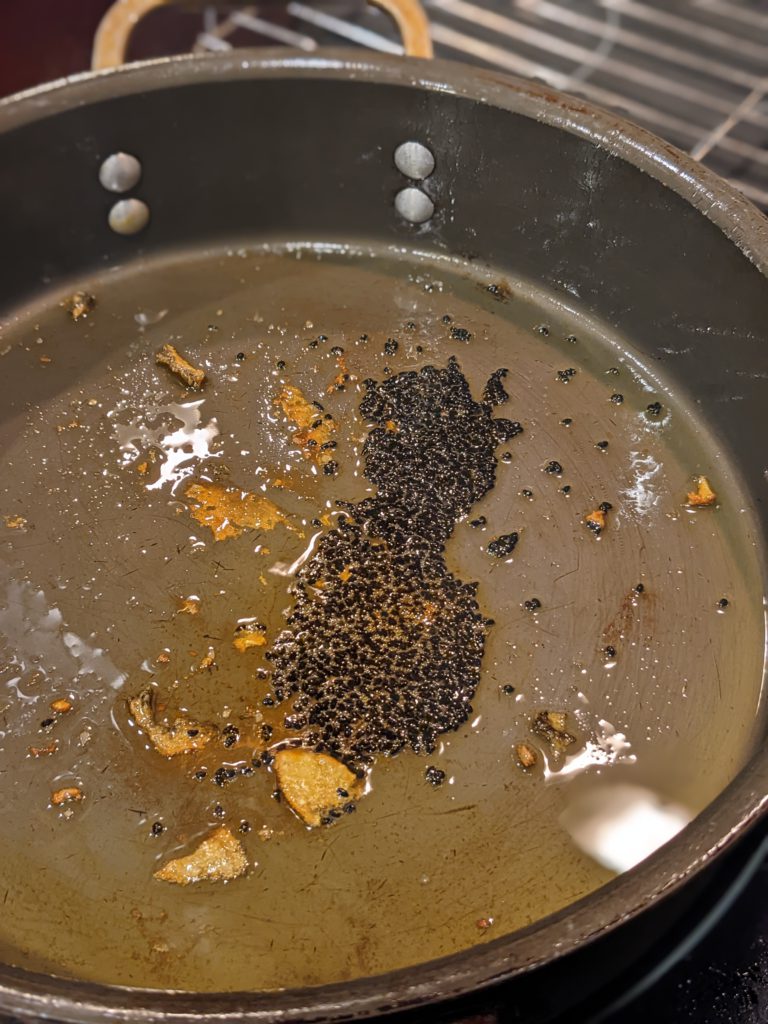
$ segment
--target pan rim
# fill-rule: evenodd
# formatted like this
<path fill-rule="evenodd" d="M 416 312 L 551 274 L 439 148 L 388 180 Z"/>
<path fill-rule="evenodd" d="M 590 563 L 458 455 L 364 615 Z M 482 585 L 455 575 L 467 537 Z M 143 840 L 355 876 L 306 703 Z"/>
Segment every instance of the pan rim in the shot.
<path fill-rule="evenodd" d="M 358 1019 L 454 999 L 535 969 L 603 936 L 688 882 L 767 811 L 768 803 L 768 745 L 764 741 L 736 778 L 675 840 L 635 868 L 577 902 L 521 930 L 437 960 L 388 973 L 325 986 L 269 992 L 190 993 L 97 984 L 0 966 L 0 1008 L 18 1016 L 38 1015 L 63 1021 L 190 1022 L 199 1020 L 260 1022 Z M 330 50 L 313 55 L 263 50 L 152 60 L 102 72 L 86 72 L 0 100 L 0 133 L 102 99 L 214 80 L 317 77 L 378 83 L 444 92 L 527 116 L 577 135 L 656 178 L 709 218 L 761 273 L 768 277 L 768 219 L 732 186 L 650 132 L 588 102 L 523 79 L 455 64 Z"/>

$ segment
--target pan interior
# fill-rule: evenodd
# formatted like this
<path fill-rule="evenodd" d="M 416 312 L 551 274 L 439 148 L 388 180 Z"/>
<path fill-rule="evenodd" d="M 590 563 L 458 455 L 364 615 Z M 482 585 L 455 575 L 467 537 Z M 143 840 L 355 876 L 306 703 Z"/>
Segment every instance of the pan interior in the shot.
<path fill-rule="evenodd" d="M 19 312 L 3 326 L 0 627 L 3 643 L 0 762 L 2 792 L 0 957 L 19 966 L 108 983 L 208 991 L 315 985 L 411 965 L 509 933 L 586 896 L 670 837 L 720 793 L 744 763 L 758 737 L 764 642 L 761 556 L 749 501 L 709 432 L 610 329 L 528 285 L 460 262 L 384 248 L 276 244 L 169 256 L 75 283 L 97 300 L 89 315 L 74 322 L 60 293 Z M 281 740 L 283 709 L 269 706 L 268 645 L 240 652 L 232 645 L 238 620 L 257 617 L 271 641 L 285 624 L 295 563 L 335 521 L 337 500 L 359 502 L 374 491 L 363 472 L 362 382 L 447 363 L 454 356 L 477 401 L 499 368 L 510 400 L 493 413 L 521 422 L 524 432 L 499 446 L 495 486 L 460 520 L 445 548 L 448 567 L 460 580 L 479 582 L 478 601 L 490 625 L 473 712 L 463 727 L 440 737 L 434 753 L 377 759 L 356 810 L 332 825 L 309 830 L 277 799 L 271 766 L 249 770 L 263 723 Z M 125 700 L 152 681 L 161 706 L 238 730 L 238 742 L 166 760 L 158 755 L 132 722 Z M 191 515 L 187 491 L 192 481 L 210 481 L 271 498 L 291 524 L 219 540 Z M 239 837 L 252 867 L 246 879 L 178 887 L 153 879 L 153 871 L 223 823 Z M 328 476 L 300 449 L 274 402 L 289 384 L 335 417 L 338 473 Z M 153 356 L 169 340 L 208 375 L 204 390 L 189 393 Z M 565 711 L 576 742 L 560 756 L 529 727 L 542 710 Z M 684 499 L 701 473 L 718 493 L 717 507 L 687 508 Z M 519 543 L 506 559 L 488 553 L 489 543 L 515 531 Z M 600 535 L 583 522 L 604 501 L 612 505 Z M 85 799 L 51 807 L 52 792 L 76 786 Z M 519 743 L 533 747 L 538 763 L 526 772 L 515 761 Z M 213 781 L 221 766 L 239 770 L 222 786 Z M 446 772 L 442 786 L 424 778 L 429 766 Z M 68 713 L 50 711 L 58 697 L 72 702 Z"/>

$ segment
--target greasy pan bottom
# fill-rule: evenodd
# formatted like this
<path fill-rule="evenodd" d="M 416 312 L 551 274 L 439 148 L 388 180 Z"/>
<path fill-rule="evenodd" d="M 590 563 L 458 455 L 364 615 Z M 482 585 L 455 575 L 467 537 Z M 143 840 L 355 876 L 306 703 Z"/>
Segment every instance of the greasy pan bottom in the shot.
<path fill-rule="evenodd" d="M 759 708 L 763 639 L 756 540 L 745 499 L 705 430 L 605 328 L 520 283 L 447 260 L 407 259 L 382 251 L 301 245 L 194 254 L 78 283 L 97 303 L 77 321 L 59 301 L 28 309 L 6 336 L 5 379 L 26 403 L 7 407 L 4 434 L 4 634 L 7 664 L 6 804 L 15 829 L 3 837 L 2 860 L 9 892 L 1 929 L 6 958 L 20 965 L 105 983 L 211 991 L 318 985 L 409 966 L 514 931 L 587 895 L 675 833 L 726 786 L 751 753 Z M 273 725 L 272 745 L 295 735 L 281 728 L 285 709 L 269 707 L 268 646 L 243 653 L 231 646 L 237 621 L 256 615 L 271 643 L 284 627 L 297 560 L 332 526 L 339 501 L 358 502 L 375 490 L 362 473 L 366 424 L 357 411 L 367 381 L 448 363 L 455 358 L 476 397 L 499 368 L 507 398 L 497 412 L 523 424 L 523 433 L 499 445 L 495 487 L 459 521 L 446 547 L 447 567 L 461 580 L 479 582 L 478 601 L 490 621 L 480 683 L 465 726 L 442 737 L 434 753 L 378 759 L 355 815 L 311 834 L 275 799 L 272 768 L 217 785 L 218 768 L 252 769 L 252 721 Z M 237 746 L 169 760 L 157 756 L 126 710 L 126 701 L 148 679 L 164 706 L 240 730 Z M 241 839 L 253 868 L 244 881 L 180 889 L 150 877 L 164 861 L 187 850 L 221 822 L 250 829 Z M 202 480 L 267 495 L 289 516 L 292 529 L 250 530 L 221 540 L 195 518 L 187 490 Z M 338 472 L 328 477 L 303 451 L 274 403 L 285 385 L 296 387 L 335 417 Z M 188 392 L 153 357 L 169 338 L 209 377 L 200 393 Z M 544 709 L 566 710 L 576 741 L 563 755 L 531 731 L 531 721 Z M 705 472 L 721 497 L 716 508 L 688 509 L 684 496 Z M 84 801 L 52 808 L 51 792 L 76 785 Z M 516 745 L 531 743 L 539 762 L 528 772 L 516 765 Z M 493 557 L 493 540 L 516 532 L 520 540 L 509 557 Z M 73 710 L 47 726 L 47 708 L 64 693 Z M 584 520 L 606 500 L 612 507 L 599 535 Z M 49 756 L 28 756 L 42 734 L 58 748 Z M 315 642 L 345 643 L 343 622 Z M 437 789 L 424 776 L 431 765 L 447 775 Z M 26 404 L 36 388 L 46 393 L 31 409 Z M 201 667 L 212 650 L 216 668 Z"/>

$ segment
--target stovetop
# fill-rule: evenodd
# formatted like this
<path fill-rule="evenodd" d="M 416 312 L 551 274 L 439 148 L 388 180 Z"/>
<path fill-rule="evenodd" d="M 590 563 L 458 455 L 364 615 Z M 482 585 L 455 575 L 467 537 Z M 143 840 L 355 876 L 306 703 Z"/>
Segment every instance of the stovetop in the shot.
<path fill-rule="evenodd" d="M 620 111 L 691 154 L 734 183 L 750 199 L 768 211 L 768 0 L 444 0 L 425 0 L 437 56 L 530 77 Z M 768 827 L 752 834 L 723 863 L 689 915 L 670 932 L 660 935 L 652 954 L 587 1006 L 567 1012 L 563 1024 L 768 1024 Z M 171 49 L 221 50 L 240 45 L 284 44 L 310 52 L 321 46 L 345 44 L 394 53 L 401 51 L 389 18 L 358 0 L 267 0 L 263 5 L 226 10 L 210 4 L 201 14 L 164 12 L 138 32 L 133 56 L 153 56 Z M 109 0 L 78 0 L 77 11 L 57 0 L 29 0 L 1 13 L 6 43 L 0 33 L 1 92 L 31 84 L 29 68 L 36 59 L 41 79 L 87 67 L 91 31 Z M 497 1011 L 456 1018 L 452 1024 L 504 1024 L 510 1016 L 501 993 Z"/>

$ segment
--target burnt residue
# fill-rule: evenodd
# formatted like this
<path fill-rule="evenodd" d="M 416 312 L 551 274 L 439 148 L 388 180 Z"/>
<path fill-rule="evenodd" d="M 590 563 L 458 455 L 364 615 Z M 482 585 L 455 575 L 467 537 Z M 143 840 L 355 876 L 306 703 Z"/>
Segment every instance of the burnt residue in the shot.
<path fill-rule="evenodd" d="M 380 754 L 392 755 L 409 746 L 415 751 L 433 751 L 438 734 L 460 727 L 471 713 L 488 627 L 476 600 L 477 584 L 456 579 L 445 566 L 444 545 L 458 520 L 494 486 L 497 461 L 494 448 L 518 431 L 512 422 L 492 417 L 490 404 L 476 402 L 456 359 L 443 368 L 430 366 L 397 374 L 381 384 L 369 379 L 359 411 L 373 425 L 364 446 L 365 475 L 377 488 L 377 495 L 356 505 L 342 505 L 346 513 L 318 544 L 314 556 L 300 569 L 294 589 L 295 603 L 270 653 L 274 701 L 302 700 L 313 745 L 359 767 Z"/>
<path fill-rule="evenodd" d="M 488 553 L 495 557 L 502 558 L 506 558 L 514 551 L 519 539 L 519 534 L 514 531 L 507 534 L 502 535 L 490 542 L 487 547 Z"/>
<path fill-rule="evenodd" d="M 500 368 L 493 373 L 489 379 L 483 392 L 483 401 L 493 406 L 499 406 L 509 401 L 509 395 L 504 388 L 503 381 L 508 375 L 508 369 L 504 368 Z"/>

